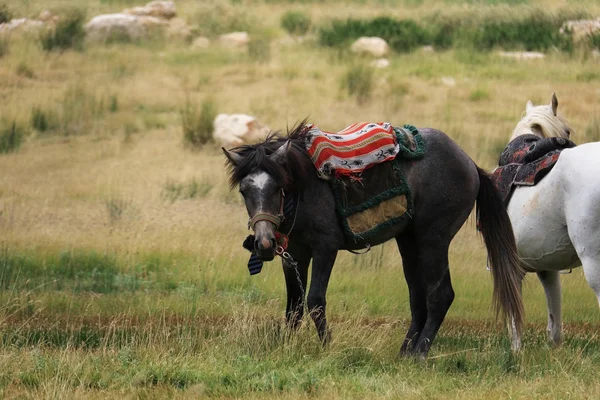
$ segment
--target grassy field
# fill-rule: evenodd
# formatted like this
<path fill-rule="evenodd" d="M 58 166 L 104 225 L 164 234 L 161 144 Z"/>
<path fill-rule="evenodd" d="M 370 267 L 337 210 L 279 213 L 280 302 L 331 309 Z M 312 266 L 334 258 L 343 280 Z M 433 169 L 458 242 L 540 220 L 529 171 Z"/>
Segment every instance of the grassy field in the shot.
<path fill-rule="evenodd" d="M 446 51 L 391 54 L 389 69 L 358 73 L 368 95 L 360 101 L 348 91 L 348 76 L 366 63 L 340 49 L 321 47 L 310 34 L 303 43 L 287 43 L 279 18 L 290 9 L 304 12 L 318 26 L 333 18 L 390 16 L 420 19 L 437 12 L 517 12 L 537 7 L 553 12 L 578 9 L 600 16 L 600 3 L 533 1 L 399 1 L 307 2 L 267 1 L 203 2 L 179 0 L 178 11 L 191 25 L 242 24 L 269 49 L 258 53 L 222 49 L 217 46 L 195 51 L 186 43 L 161 40 L 138 44 L 85 45 L 83 51 L 44 52 L 36 38 L 10 38 L 0 59 L 0 136 L 13 129 L 24 134 L 17 151 L 0 154 L 0 397 L 5 398 L 343 398 L 466 399 L 524 398 L 591 399 L 600 397 L 597 367 L 600 362 L 598 305 L 580 270 L 563 276 L 565 344 L 551 349 L 545 338 L 546 307 L 543 292 L 535 277 L 528 277 L 524 289 L 527 324 L 523 352 L 512 356 L 505 330 L 491 314 L 491 278 L 485 268 L 485 249 L 471 218 L 451 245 L 450 260 L 456 299 L 425 364 L 396 358 L 409 321 L 408 295 L 397 250 L 392 242 L 361 256 L 340 254 L 327 296 L 334 341 L 323 349 L 310 322 L 292 336 L 284 328 L 285 287 L 279 262 L 267 263 L 261 274 L 250 278 L 246 269 L 247 254 L 241 247 L 248 218 L 238 193 L 228 189 L 223 157 L 216 144 L 193 150 L 184 144 L 181 115 L 187 104 L 210 103 L 217 112 L 253 114 L 274 129 L 282 129 L 307 116 L 324 130 L 338 130 L 361 119 L 439 128 L 456 140 L 480 166 L 491 170 L 529 100 L 545 104 L 556 91 L 560 110 L 572 124 L 576 143 L 600 140 L 600 60 L 584 49 L 568 53 L 550 51 L 544 60 L 514 62 L 492 53 L 458 47 Z M 111 12 L 144 2 L 120 0 L 63 0 L 52 2 L 52 7 L 78 6 L 88 13 Z M 16 17 L 37 15 L 49 2 L 31 0 L 9 6 Z M 444 78 L 454 78 L 455 86 L 443 84 Z"/>

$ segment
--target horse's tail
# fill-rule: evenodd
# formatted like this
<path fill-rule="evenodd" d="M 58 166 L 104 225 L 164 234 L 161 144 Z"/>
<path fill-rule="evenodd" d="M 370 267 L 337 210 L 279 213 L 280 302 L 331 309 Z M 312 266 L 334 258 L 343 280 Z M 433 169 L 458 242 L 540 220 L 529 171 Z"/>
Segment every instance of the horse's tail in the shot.
<path fill-rule="evenodd" d="M 477 214 L 478 222 L 488 253 L 488 260 L 493 279 L 493 308 L 497 315 L 501 312 L 504 319 L 509 318 L 513 321 L 516 332 L 520 335 L 523 327 L 524 308 L 522 300 L 521 283 L 522 279 L 525 274 L 518 256 L 515 239 L 511 222 L 500 195 L 486 172 L 477 167 L 480 181 L 480 186 L 477 198 Z"/>

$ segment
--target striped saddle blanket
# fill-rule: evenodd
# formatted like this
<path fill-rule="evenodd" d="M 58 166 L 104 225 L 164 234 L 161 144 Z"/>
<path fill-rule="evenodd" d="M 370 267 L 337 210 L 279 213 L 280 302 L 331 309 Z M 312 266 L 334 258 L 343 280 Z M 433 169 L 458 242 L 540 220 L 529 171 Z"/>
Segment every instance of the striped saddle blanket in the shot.
<path fill-rule="evenodd" d="M 397 137 L 398 129 L 386 122 L 378 123 L 357 123 L 349 126 L 337 133 L 326 132 L 313 125 L 307 125 L 307 138 L 306 147 L 319 174 L 323 178 L 355 175 L 376 164 L 394 159 L 400 150 Z"/>

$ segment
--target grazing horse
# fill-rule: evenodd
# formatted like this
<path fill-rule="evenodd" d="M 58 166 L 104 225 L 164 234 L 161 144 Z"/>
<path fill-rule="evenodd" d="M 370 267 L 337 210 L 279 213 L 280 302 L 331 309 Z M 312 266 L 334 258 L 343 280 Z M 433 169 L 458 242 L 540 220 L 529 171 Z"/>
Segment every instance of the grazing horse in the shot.
<path fill-rule="evenodd" d="M 556 345 L 562 341 L 561 294 L 559 272 L 583 265 L 583 269 L 586 279 L 600 301 L 600 142 L 594 142 L 563 150 L 553 168 L 536 186 L 518 186 L 510 198 L 507 210 L 512 223 L 519 254 L 527 270 L 536 273 L 543 286 L 547 300 L 548 316 L 547 329 L 550 341 Z M 510 141 L 522 135 L 532 134 L 541 138 L 556 137 L 569 138 L 571 130 L 566 120 L 557 113 L 558 101 L 554 93 L 549 105 L 534 106 L 531 101 L 527 102 L 525 115 L 514 130 Z M 512 348 L 517 351 L 521 346 L 521 335 L 513 331 Z"/>
<path fill-rule="evenodd" d="M 263 143 L 242 146 L 229 150 L 223 149 L 227 159 L 232 189 L 238 185 L 250 218 L 249 227 L 254 230 L 253 255 L 267 261 L 282 253 L 275 240 L 281 233 L 288 233 L 287 252 L 294 260 L 283 257 L 283 269 L 287 291 L 286 322 L 291 329 L 297 327 L 302 319 L 305 301 L 320 338 L 325 343 L 331 338 L 326 317 L 326 291 L 338 250 L 359 250 L 395 239 L 400 251 L 405 278 L 409 288 L 411 323 L 400 351 L 401 355 L 425 358 L 454 298 L 449 269 L 448 252 L 451 241 L 468 217 L 476 202 L 480 228 L 488 253 L 494 286 L 493 299 L 496 311 L 513 320 L 517 332 L 521 330 L 523 308 L 519 284 L 523 275 L 517 253 L 510 221 L 503 203 L 489 176 L 475 164 L 467 154 L 443 132 L 433 129 L 419 129 L 427 152 L 420 160 L 395 159 L 411 192 L 413 205 L 412 212 L 405 225 L 388 226 L 366 242 L 347 239 L 338 213 L 331 182 L 321 179 L 306 149 L 307 127 L 304 120 L 286 135 L 271 133 Z M 285 199 L 297 199 L 293 218 L 281 219 Z M 305 295 L 311 259 L 312 267 L 309 292 Z"/>

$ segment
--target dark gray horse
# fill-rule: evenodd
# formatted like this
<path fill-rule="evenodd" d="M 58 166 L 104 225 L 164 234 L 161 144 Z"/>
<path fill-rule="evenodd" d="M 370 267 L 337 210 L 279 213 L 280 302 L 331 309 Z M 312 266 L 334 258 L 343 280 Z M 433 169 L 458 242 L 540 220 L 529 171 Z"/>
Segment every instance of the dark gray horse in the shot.
<path fill-rule="evenodd" d="M 519 285 L 523 274 L 518 258 L 511 224 L 502 201 L 486 173 L 477 167 L 467 154 L 444 133 L 433 129 L 420 129 L 428 152 L 418 161 L 401 160 L 400 164 L 412 193 L 414 205 L 412 218 L 405 226 L 386 229 L 368 242 L 373 246 L 395 238 L 401 253 L 405 278 L 409 287 L 412 321 L 400 351 L 402 355 L 426 356 L 454 298 L 449 269 L 448 253 L 450 242 L 466 220 L 477 201 L 478 224 L 486 245 L 494 284 L 493 303 L 497 314 L 500 310 L 504 318 L 511 318 L 517 331 L 522 331 L 523 308 Z M 232 187 L 239 185 L 254 232 L 254 253 L 264 260 L 272 260 L 276 253 L 276 232 L 290 232 L 288 251 L 296 263 L 283 262 L 287 293 L 286 321 L 290 327 L 296 327 L 302 319 L 305 299 L 320 338 L 326 343 L 330 337 L 326 316 L 326 291 L 338 250 L 355 250 L 367 245 L 347 240 L 336 209 L 331 185 L 318 177 L 316 169 L 304 147 L 304 121 L 285 136 L 272 134 L 262 143 L 223 150 L 227 157 Z M 295 218 L 281 221 L 284 196 L 297 198 Z M 312 270 L 308 296 L 304 297 L 311 258 Z"/>

